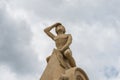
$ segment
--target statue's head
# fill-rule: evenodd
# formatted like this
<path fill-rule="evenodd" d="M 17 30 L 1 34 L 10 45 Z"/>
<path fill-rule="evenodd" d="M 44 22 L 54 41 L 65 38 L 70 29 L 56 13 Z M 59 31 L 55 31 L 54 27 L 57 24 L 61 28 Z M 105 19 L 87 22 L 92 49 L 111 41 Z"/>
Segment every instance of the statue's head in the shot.
<path fill-rule="evenodd" d="M 57 34 L 60 33 L 65 33 L 66 32 L 65 27 L 61 24 L 60 24 L 56 26 L 55 30 Z"/>

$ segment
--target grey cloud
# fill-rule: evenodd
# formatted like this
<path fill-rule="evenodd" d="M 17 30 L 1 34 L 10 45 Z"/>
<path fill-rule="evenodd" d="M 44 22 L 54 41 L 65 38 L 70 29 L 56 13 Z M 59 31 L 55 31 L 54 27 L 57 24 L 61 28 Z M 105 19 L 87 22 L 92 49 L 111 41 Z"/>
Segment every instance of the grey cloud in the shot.
<path fill-rule="evenodd" d="M 110 67 L 106 67 L 104 71 L 105 76 L 109 79 L 109 78 L 113 78 L 118 76 L 119 75 L 119 71 L 114 67 L 112 66 L 108 66 Z"/>
<path fill-rule="evenodd" d="M 73 43 L 71 47 L 73 54 L 73 55 L 75 58 L 77 65 L 84 69 L 88 74 L 91 77 L 89 78 L 94 80 L 99 79 L 102 74 L 106 75 L 105 74 L 109 76 L 110 74 L 110 78 L 115 77 L 117 76 L 115 74 L 119 72 L 120 71 L 116 71 L 113 75 L 115 76 L 111 76 L 111 73 L 107 72 L 104 73 L 104 67 L 111 66 L 117 66 L 114 68 L 119 70 L 118 62 L 119 64 L 119 59 L 120 53 L 119 55 L 120 49 L 120 38 L 119 33 L 120 32 L 116 31 L 116 27 L 107 25 L 95 24 L 92 25 L 86 24 L 85 25 L 81 24 L 80 27 L 74 26 L 76 27 L 72 28 L 72 24 L 69 29 L 73 36 Z M 95 75 L 96 78 L 96 79 L 94 79 L 93 79 Z M 102 79 L 105 77 L 101 76 L 103 77 Z M 120 30 L 119 28 L 118 30 Z M 102 71 L 103 69 L 103 72 Z"/>
<path fill-rule="evenodd" d="M 35 73 L 40 71 L 38 71 L 40 67 L 38 60 L 38 57 L 32 49 L 30 45 L 30 42 L 32 37 L 32 33 L 30 29 L 30 25 L 27 24 L 25 20 L 16 20 L 16 21 L 12 18 L 10 17 L 5 8 L 0 8 L 0 64 L 9 66 L 12 70 L 13 71 L 17 73 L 24 74 L 30 74 Z"/>
<path fill-rule="evenodd" d="M 99 21 L 105 24 L 106 23 L 113 22 L 115 18 L 116 19 L 120 20 L 119 18 L 120 14 L 119 16 L 120 11 L 119 8 L 120 6 L 119 5 L 120 1 L 118 0 L 116 0 L 112 1 L 114 0 L 109 1 L 105 0 L 96 0 L 98 1 L 90 0 L 92 1 L 84 0 L 85 1 L 79 0 L 74 0 L 76 1 L 69 0 L 69 2 L 66 0 L 51 0 L 53 1 L 45 0 L 31 0 L 24 2 L 26 1 L 20 1 L 16 0 L 18 7 L 22 7 L 33 12 L 41 18 L 45 19 L 56 20 L 61 20 L 65 22 L 69 22 L 69 21 L 74 23 L 75 22 L 79 22 L 84 21 L 90 23 L 95 21 Z M 70 3 L 75 3 L 72 5 L 70 5 Z"/>

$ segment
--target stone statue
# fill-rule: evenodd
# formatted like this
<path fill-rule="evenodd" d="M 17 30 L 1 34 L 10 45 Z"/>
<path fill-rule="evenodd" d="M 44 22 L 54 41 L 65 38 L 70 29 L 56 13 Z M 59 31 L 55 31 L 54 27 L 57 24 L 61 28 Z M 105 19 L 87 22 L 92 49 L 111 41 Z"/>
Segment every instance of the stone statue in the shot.
<path fill-rule="evenodd" d="M 55 50 L 54 48 L 52 55 L 50 55 L 50 56 L 46 58 L 47 64 L 46 68 L 41 77 L 40 80 L 88 80 L 88 78 L 85 72 L 80 68 L 76 67 L 76 64 L 74 58 L 72 57 L 72 53 L 69 47 L 72 42 L 72 38 L 71 34 L 65 34 L 66 31 L 64 26 L 60 23 L 56 23 L 44 29 L 44 31 L 54 42 L 55 40 L 56 48 Z M 57 35 L 54 35 L 54 34 L 50 32 L 54 27 L 55 30 Z"/>
<path fill-rule="evenodd" d="M 66 31 L 64 27 L 61 23 L 55 23 L 55 24 L 49 27 L 48 27 L 44 30 L 47 35 L 53 40 L 55 41 L 57 49 L 58 50 L 61 52 L 64 57 L 64 58 L 68 59 L 68 61 L 71 67 L 75 67 L 76 65 L 74 60 L 72 56 L 71 50 L 70 50 L 69 46 L 72 42 L 72 36 L 69 34 L 65 34 Z M 51 28 L 52 30 L 54 27 L 57 35 L 58 36 L 56 36 L 50 32 Z M 48 60 L 50 58 L 49 56 Z"/>

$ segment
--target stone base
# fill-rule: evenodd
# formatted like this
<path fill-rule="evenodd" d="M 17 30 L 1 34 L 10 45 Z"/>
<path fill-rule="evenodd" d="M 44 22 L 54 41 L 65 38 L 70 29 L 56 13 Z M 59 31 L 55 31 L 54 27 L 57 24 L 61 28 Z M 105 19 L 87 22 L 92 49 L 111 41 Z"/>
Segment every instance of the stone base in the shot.
<path fill-rule="evenodd" d="M 81 68 L 74 67 L 72 68 L 71 68 L 65 71 L 65 74 L 63 75 L 63 79 L 61 79 L 59 78 L 58 80 L 89 80 L 87 75 L 86 74 Z M 62 77 L 62 76 L 61 75 L 61 77 Z M 65 79 L 64 78 L 65 76 Z"/>
<path fill-rule="evenodd" d="M 48 60 L 47 58 L 47 63 L 48 61 L 46 68 L 43 73 L 40 79 L 41 80 L 89 80 L 85 72 L 80 68 L 74 67 L 70 67 L 72 68 L 66 69 L 64 66 L 66 65 L 63 63 L 64 61 L 61 55 L 59 54 L 62 54 L 58 51 L 54 49 L 53 53 L 52 54 L 49 58 Z"/>

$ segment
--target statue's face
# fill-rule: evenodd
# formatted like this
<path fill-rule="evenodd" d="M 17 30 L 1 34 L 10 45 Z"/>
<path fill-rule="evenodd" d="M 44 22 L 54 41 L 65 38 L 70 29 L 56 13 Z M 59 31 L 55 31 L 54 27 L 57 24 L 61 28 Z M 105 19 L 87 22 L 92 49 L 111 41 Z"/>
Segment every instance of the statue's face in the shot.
<path fill-rule="evenodd" d="M 59 24 L 56 28 L 56 32 L 57 34 L 60 33 L 65 33 L 65 29 L 64 26 L 60 25 Z"/>

